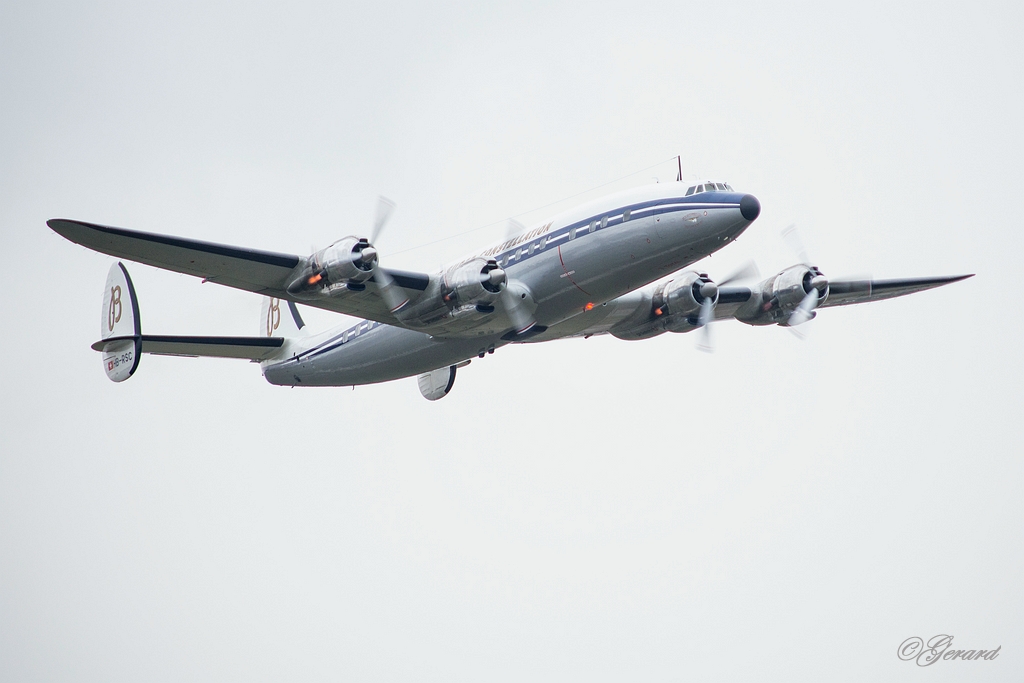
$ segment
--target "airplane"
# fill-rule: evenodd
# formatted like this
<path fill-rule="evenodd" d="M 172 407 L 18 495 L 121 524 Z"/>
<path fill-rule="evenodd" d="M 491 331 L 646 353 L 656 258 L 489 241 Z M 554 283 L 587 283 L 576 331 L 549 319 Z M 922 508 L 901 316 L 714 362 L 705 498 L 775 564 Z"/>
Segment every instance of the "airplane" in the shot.
<path fill-rule="evenodd" d="M 416 376 L 422 396 L 435 401 L 451 393 L 458 369 L 507 345 L 610 334 L 622 340 L 644 340 L 661 334 L 699 332 L 700 347 L 709 351 L 708 325 L 730 318 L 752 326 L 775 325 L 793 328 L 813 320 L 819 309 L 888 299 L 960 281 L 974 274 L 877 280 L 864 278 L 831 280 L 802 253 L 799 262 L 755 284 L 738 284 L 759 276 L 752 266 L 718 282 L 690 266 L 734 242 L 760 216 L 761 206 L 755 195 L 735 191 L 729 183 L 712 180 L 690 183 L 681 180 L 645 185 L 604 196 L 556 215 L 528 229 L 515 223 L 518 233 L 431 274 L 383 268 L 375 243 L 396 205 L 381 197 L 370 235 L 351 235 L 305 257 L 61 219 L 50 219 L 46 225 L 67 239 L 101 253 L 264 295 L 258 337 L 173 336 L 142 334 L 137 294 L 123 262 L 114 263 L 108 272 L 101 315 L 101 339 L 91 346 L 101 353 L 106 376 L 119 383 L 136 373 L 142 353 L 178 356 L 240 358 L 258 363 L 268 383 L 287 386 L 358 386 Z M 297 303 L 361 318 L 360 322 L 313 334 L 305 327 Z"/>

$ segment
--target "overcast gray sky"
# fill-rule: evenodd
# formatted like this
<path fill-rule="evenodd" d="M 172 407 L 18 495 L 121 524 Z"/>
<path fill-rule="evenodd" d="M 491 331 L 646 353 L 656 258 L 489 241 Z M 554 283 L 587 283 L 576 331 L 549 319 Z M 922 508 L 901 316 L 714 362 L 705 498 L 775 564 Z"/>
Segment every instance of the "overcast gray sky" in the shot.
<path fill-rule="evenodd" d="M 304 680 L 1019 680 L 1024 674 L 1022 393 L 1021 222 L 1024 9 L 1020 3 L 802 3 L 456 4 L 8 2 L 0 5 L 0 249 L 3 287 L 0 388 L 0 679 L 13 681 Z M 795 261 L 778 234 L 798 223 L 814 259 L 829 275 L 917 276 L 977 272 L 972 280 L 898 300 L 821 312 L 803 343 L 783 329 L 717 323 L 715 355 L 700 354 L 687 334 L 631 343 L 603 337 L 505 349 L 462 370 L 452 394 L 436 404 L 422 400 L 412 379 L 354 390 L 271 387 L 245 362 L 144 357 L 135 378 L 118 386 L 106 380 L 95 351 L 102 284 L 112 259 L 70 244 L 44 227 L 46 218 L 65 217 L 293 253 L 366 229 L 379 193 L 400 207 L 380 244 L 385 264 L 428 271 L 500 236 L 510 215 L 526 223 L 599 192 L 674 177 L 677 153 L 687 173 L 719 177 L 761 199 L 762 216 L 737 244 L 700 265 L 717 278 L 753 256 L 767 275 Z M 131 263 L 146 332 L 254 335 L 259 298 Z M 942 633 L 967 650 L 1003 647 L 994 661 L 940 662 L 922 671 L 895 656 L 902 640 Z M 342 319 L 304 308 L 314 327 Z"/>

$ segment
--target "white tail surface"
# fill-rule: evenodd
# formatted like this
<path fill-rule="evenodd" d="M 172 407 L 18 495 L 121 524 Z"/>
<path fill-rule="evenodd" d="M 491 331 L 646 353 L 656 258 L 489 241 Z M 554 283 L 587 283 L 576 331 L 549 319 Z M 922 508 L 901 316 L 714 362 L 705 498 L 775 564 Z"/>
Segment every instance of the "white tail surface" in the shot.
<path fill-rule="evenodd" d="M 129 378 L 137 369 L 141 354 L 141 325 L 136 293 L 129 275 L 122 263 L 118 262 L 110 268 L 104 289 L 101 311 L 101 340 L 112 340 L 102 345 L 102 360 L 107 377 L 115 382 L 121 382 Z"/>
<path fill-rule="evenodd" d="M 261 311 L 260 336 L 265 337 L 279 337 L 292 338 L 306 336 L 307 332 L 303 329 L 305 325 L 295 304 L 282 299 L 264 297 Z"/>

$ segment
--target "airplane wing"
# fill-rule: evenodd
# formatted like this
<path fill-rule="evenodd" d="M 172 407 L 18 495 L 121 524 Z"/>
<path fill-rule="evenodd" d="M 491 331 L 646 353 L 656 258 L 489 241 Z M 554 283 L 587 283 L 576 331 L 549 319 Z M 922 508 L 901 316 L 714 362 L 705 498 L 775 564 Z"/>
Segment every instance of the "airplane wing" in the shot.
<path fill-rule="evenodd" d="M 142 353 L 173 356 L 235 358 L 257 361 L 264 360 L 274 355 L 286 340 L 282 337 L 230 337 L 184 336 L 140 335 Z M 123 341 L 134 341 L 137 337 L 132 336 L 109 337 L 93 344 L 92 348 L 97 351 L 105 351 Z"/>
<path fill-rule="evenodd" d="M 299 300 L 289 295 L 285 288 L 292 271 L 304 260 L 300 256 L 217 244 L 203 241 L 105 226 L 70 219 L 50 219 L 46 224 L 66 239 L 101 253 L 201 278 L 207 281 L 280 299 L 291 301 L 393 325 L 398 324 L 371 280 L 363 292 L 350 291 L 319 300 Z M 388 269 L 389 273 L 398 285 L 407 290 L 411 300 L 429 285 L 429 275 Z"/>
<path fill-rule="evenodd" d="M 955 276 L 904 278 L 876 280 L 847 280 L 829 281 L 829 298 L 819 307 L 823 308 L 875 301 L 893 298 L 941 286 L 973 277 L 973 274 Z"/>
<path fill-rule="evenodd" d="M 873 280 L 865 279 L 829 281 L 829 297 L 817 308 L 824 308 L 876 301 L 898 297 L 930 289 L 970 278 L 973 274 L 952 276 L 905 278 Z M 744 286 L 728 286 L 720 288 L 716 317 L 720 319 L 731 316 L 732 312 L 740 305 L 748 301 L 752 294 L 752 289 Z"/>

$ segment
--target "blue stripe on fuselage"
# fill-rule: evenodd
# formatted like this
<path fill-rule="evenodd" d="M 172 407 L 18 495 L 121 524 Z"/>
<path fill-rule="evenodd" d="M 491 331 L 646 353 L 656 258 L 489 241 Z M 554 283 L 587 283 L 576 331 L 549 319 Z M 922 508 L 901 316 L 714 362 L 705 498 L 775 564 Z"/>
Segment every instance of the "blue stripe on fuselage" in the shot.
<path fill-rule="evenodd" d="M 583 228 L 587 230 L 576 234 L 576 239 L 623 224 L 622 216 L 626 211 L 631 212 L 630 220 L 638 218 L 690 210 L 729 208 L 738 208 L 743 195 L 742 193 L 706 192 L 684 197 L 667 198 L 642 202 L 617 208 L 609 212 L 604 212 L 573 223 L 562 226 L 553 231 L 539 235 L 496 253 L 488 255 L 488 250 L 480 254 L 486 258 L 493 258 L 505 267 L 521 263 L 539 254 L 552 244 L 567 239 L 570 232 Z M 593 233 L 589 230 L 590 223 L 596 223 Z M 607 225 L 601 226 L 601 220 L 607 218 Z M 530 253 L 531 244 L 537 247 Z M 516 251 L 521 255 L 515 258 Z M 544 245 L 540 247 L 542 240 Z"/>

